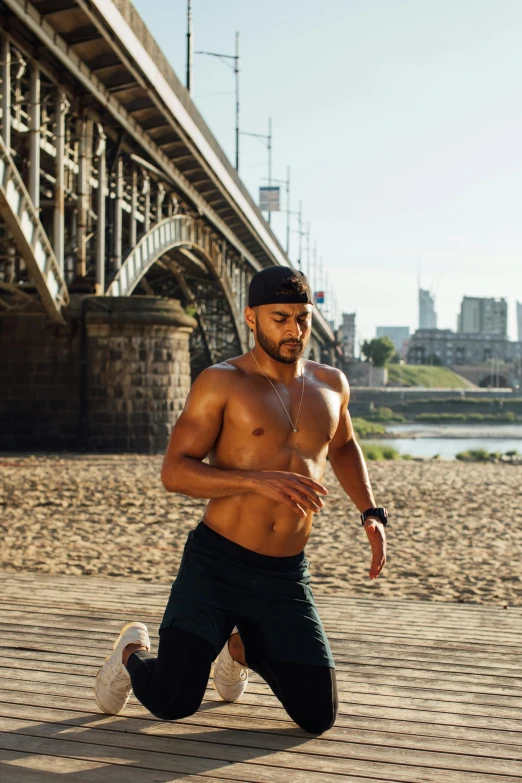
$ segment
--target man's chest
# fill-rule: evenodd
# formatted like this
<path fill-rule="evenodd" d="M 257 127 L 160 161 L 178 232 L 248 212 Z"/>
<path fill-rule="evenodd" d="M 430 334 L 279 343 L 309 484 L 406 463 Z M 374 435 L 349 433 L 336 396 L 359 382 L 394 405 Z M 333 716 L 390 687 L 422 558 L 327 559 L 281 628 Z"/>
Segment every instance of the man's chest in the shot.
<path fill-rule="evenodd" d="M 319 447 L 330 441 L 337 428 L 340 412 L 340 394 L 319 384 L 305 381 L 304 387 L 297 382 L 290 389 L 280 384 L 274 389 L 266 379 L 257 379 L 254 383 L 243 385 L 232 394 L 227 404 L 224 419 L 224 426 L 236 439 L 255 439 L 285 442 L 288 438 L 293 438 L 301 444 L 313 447 Z M 298 432 L 292 432 L 295 425 Z"/>

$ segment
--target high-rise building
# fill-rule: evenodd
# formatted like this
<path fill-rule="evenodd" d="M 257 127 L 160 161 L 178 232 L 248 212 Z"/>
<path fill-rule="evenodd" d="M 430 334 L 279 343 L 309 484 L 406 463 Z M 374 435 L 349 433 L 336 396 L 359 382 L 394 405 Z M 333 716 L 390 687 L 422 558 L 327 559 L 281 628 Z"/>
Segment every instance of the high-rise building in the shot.
<path fill-rule="evenodd" d="M 345 361 L 349 361 L 353 359 L 355 354 L 355 349 L 356 327 L 355 323 L 356 313 L 342 313 L 342 323 L 341 327 L 342 333 L 342 340 L 344 357 Z"/>
<path fill-rule="evenodd" d="M 458 320 L 458 333 L 489 335 L 507 338 L 507 326 L 508 312 L 506 299 L 471 297 L 464 297 L 461 304 L 461 310 Z"/>
<path fill-rule="evenodd" d="M 388 327 L 384 326 L 376 326 L 376 334 L 377 338 L 384 337 L 388 337 L 393 343 L 398 354 L 401 355 L 405 352 L 406 344 L 410 335 L 410 329 L 406 326 L 392 326 Z"/>
<path fill-rule="evenodd" d="M 518 341 L 522 342 L 522 302 L 517 302 L 517 323 L 518 337 Z"/>
<path fill-rule="evenodd" d="M 434 296 L 427 290 L 419 288 L 419 329 L 437 329 L 437 316 L 435 310 L 435 305 Z"/>

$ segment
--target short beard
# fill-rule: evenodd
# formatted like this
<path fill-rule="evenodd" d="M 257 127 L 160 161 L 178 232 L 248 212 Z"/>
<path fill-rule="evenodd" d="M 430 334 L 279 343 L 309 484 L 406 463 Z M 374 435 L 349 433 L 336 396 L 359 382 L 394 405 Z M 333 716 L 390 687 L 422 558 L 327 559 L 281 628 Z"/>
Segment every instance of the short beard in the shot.
<path fill-rule="evenodd" d="M 303 355 L 306 346 L 307 345 L 300 340 L 301 349 L 298 355 L 291 357 L 287 357 L 282 354 L 280 348 L 283 345 L 287 342 L 291 342 L 289 340 L 283 341 L 278 345 L 269 338 L 262 330 L 257 322 L 256 335 L 257 341 L 261 348 L 273 359 L 281 363 L 290 364 L 296 363 Z"/>

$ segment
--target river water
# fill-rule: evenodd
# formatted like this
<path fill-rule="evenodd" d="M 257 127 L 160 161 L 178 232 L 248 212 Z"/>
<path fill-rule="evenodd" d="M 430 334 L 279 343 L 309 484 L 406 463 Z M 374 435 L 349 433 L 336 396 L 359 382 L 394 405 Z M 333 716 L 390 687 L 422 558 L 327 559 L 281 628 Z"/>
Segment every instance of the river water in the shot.
<path fill-rule="evenodd" d="M 516 450 L 522 453 L 522 424 L 445 424 L 441 425 L 431 424 L 404 423 L 387 425 L 387 431 L 402 436 L 394 439 L 370 440 L 367 444 L 391 445 L 401 453 L 406 453 L 416 457 L 431 457 L 438 455 L 442 458 L 454 458 L 457 453 L 474 449 L 485 449 L 489 452 L 504 452 Z"/>

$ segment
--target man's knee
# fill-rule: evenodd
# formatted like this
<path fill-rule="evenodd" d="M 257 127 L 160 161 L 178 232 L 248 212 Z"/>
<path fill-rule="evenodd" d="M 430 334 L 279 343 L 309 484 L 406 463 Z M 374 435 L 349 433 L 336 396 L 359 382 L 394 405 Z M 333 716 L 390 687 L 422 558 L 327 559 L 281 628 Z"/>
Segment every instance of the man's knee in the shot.
<path fill-rule="evenodd" d="M 317 716 L 318 715 L 299 715 L 291 716 L 295 723 L 301 728 L 308 733 L 316 735 L 322 734 L 330 729 L 334 725 L 336 717 L 336 712 L 332 713 L 334 714 Z"/>
<path fill-rule="evenodd" d="M 293 691 L 292 696 L 284 705 L 289 715 L 299 727 L 308 733 L 319 735 L 332 728 L 336 720 L 338 709 L 338 697 L 335 670 L 323 668 L 325 669 L 315 669 L 315 680 L 309 679 L 307 691 L 298 693 Z M 306 682 L 306 678 L 302 678 L 302 682 Z"/>
<path fill-rule="evenodd" d="M 161 720 L 180 720 L 190 716 L 197 712 L 201 704 L 202 699 L 196 696 L 188 695 L 184 697 L 175 699 L 173 703 L 164 708 L 155 709 L 151 711 L 154 716 Z"/>

